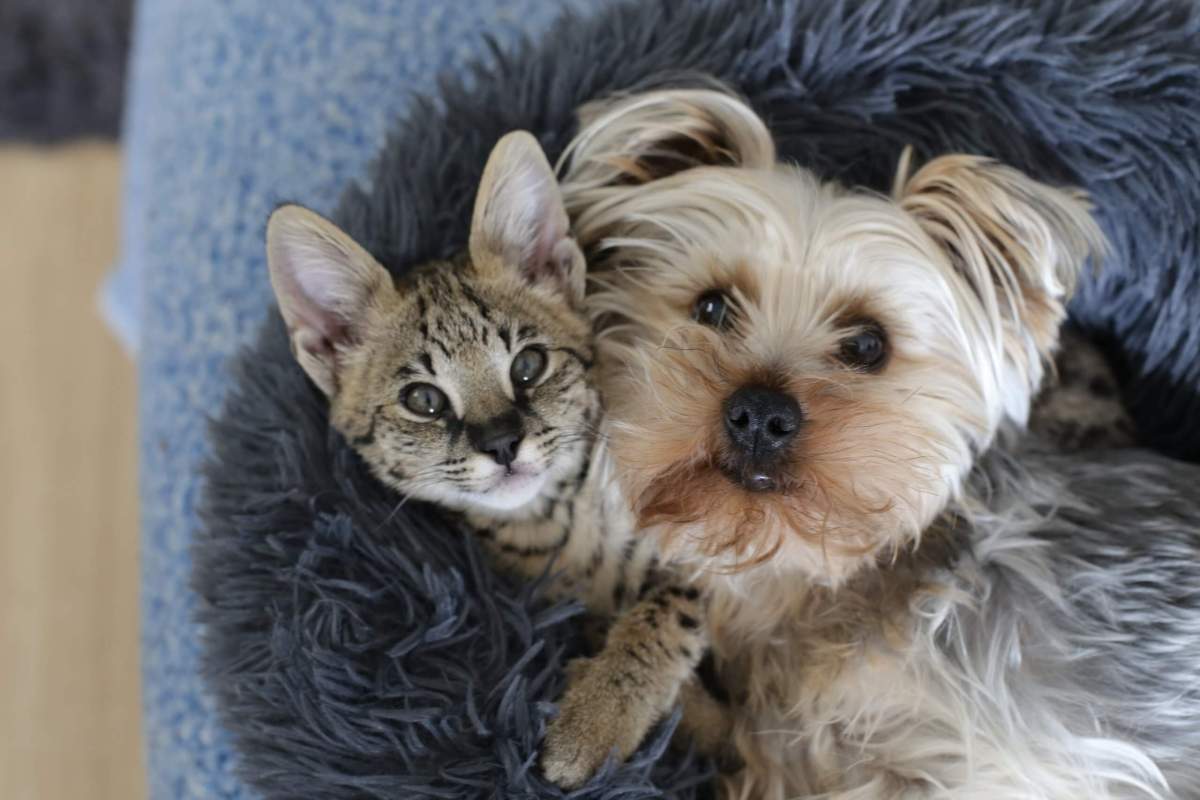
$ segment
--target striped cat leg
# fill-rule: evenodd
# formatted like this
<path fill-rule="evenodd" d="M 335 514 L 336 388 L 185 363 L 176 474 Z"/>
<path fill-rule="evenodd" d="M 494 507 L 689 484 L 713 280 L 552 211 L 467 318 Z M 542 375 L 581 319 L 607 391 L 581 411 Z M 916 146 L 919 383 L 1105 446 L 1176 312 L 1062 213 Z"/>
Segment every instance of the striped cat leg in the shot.
<path fill-rule="evenodd" d="M 682 750 L 691 747 L 698 752 L 713 759 L 722 774 L 732 774 L 743 768 L 744 762 L 736 748 L 734 733 L 735 713 L 726 693 L 720 689 L 714 690 L 702 677 L 704 665 L 711 658 L 705 657 L 698 670 L 681 688 L 679 702 L 682 709 L 682 717 L 674 735 L 673 744 Z"/>
<path fill-rule="evenodd" d="M 568 687 L 559 705 L 560 713 L 550 726 L 543 746 L 542 767 L 547 778 L 565 789 L 580 786 L 601 767 L 612 753 L 622 760 L 633 753 L 654 724 L 664 717 L 678 699 L 681 687 L 691 678 L 708 642 L 703 626 L 703 604 L 697 589 L 665 586 L 651 590 L 645 597 L 614 620 L 603 648 L 596 656 L 571 665 Z"/>

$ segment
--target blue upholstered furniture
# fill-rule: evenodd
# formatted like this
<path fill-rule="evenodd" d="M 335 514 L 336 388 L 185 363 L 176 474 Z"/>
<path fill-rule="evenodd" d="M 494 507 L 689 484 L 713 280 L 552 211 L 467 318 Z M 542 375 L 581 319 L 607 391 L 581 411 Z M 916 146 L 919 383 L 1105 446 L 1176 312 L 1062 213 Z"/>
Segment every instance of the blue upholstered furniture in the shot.
<path fill-rule="evenodd" d="M 436 75 L 487 55 L 486 35 L 503 42 L 539 29 L 562 9 L 561 0 L 477 0 L 461 3 L 438 0 L 210 0 L 141 0 L 137 16 L 125 141 L 127 165 L 123 262 L 106 298 L 140 347 L 143 556 L 143 661 L 145 724 L 151 795 L 156 800 L 250 797 L 233 774 L 232 756 L 197 673 L 198 647 L 189 582 L 189 542 L 196 525 L 197 469 L 204 456 L 206 417 L 216 412 L 227 385 L 225 359 L 250 338 L 262 318 L 270 295 L 261 244 L 268 211 L 282 200 L 295 200 L 328 212 L 345 183 L 363 175 L 390 122 L 416 93 L 436 91 Z"/>

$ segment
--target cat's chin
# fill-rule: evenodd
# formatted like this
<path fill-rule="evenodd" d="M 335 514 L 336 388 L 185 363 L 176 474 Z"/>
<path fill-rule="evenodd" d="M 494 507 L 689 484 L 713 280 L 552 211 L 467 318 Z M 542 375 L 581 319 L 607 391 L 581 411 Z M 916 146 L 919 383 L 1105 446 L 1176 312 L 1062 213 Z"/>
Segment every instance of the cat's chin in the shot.
<path fill-rule="evenodd" d="M 535 472 L 519 470 L 497 476 L 495 484 L 486 492 L 465 494 L 463 498 L 466 504 L 481 512 L 500 513 L 517 511 L 533 502 L 542 491 L 547 481 L 548 475 L 546 471 Z"/>

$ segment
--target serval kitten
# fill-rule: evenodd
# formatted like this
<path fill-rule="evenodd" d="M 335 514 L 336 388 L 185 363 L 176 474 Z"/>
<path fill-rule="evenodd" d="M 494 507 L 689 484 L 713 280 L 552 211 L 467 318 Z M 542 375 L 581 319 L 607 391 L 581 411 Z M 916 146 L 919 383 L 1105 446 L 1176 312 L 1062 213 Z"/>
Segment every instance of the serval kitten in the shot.
<path fill-rule="evenodd" d="M 550 572 L 550 596 L 579 598 L 608 628 L 606 646 L 593 658 L 572 663 L 572 682 L 543 746 L 543 767 L 548 778 L 568 788 L 584 782 L 615 749 L 622 759 L 632 753 L 651 726 L 675 703 L 682 688 L 696 709 L 688 719 L 705 720 L 707 698 L 689 680 L 706 646 L 699 593 L 671 578 L 648 537 L 634 538 L 634 519 L 611 474 L 601 432 L 603 422 L 591 326 L 583 308 L 586 262 L 572 238 L 554 174 L 532 135 L 519 131 L 501 139 L 488 161 L 477 196 L 467 251 L 451 261 L 425 264 L 397 282 L 370 254 L 332 223 L 297 205 L 282 206 L 269 219 L 267 241 L 270 276 L 298 363 L 330 400 L 330 419 L 382 482 L 403 494 L 456 511 L 478 533 L 498 568 L 529 579 Z"/>

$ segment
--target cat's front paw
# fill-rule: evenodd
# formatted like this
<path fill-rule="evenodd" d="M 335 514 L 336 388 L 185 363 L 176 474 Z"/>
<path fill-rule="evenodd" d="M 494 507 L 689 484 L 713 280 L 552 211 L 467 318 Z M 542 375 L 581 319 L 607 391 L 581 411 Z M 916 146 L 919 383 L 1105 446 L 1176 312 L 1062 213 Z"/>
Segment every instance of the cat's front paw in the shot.
<path fill-rule="evenodd" d="M 582 785 L 601 768 L 610 756 L 622 760 L 633 754 L 656 715 L 648 708 L 639 708 L 617 675 L 605 675 L 604 665 L 593 660 L 573 665 L 571 683 L 559 706 L 559 716 L 550 724 L 543 746 L 541 764 L 546 778 L 564 789 L 573 789 Z"/>
<path fill-rule="evenodd" d="M 675 703 L 681 686 L 690 678 L 706 645 L 702 602 L 699 591 L 689 587 L 664 586 L 654 591 L 614 621 L 601 652 L 592 658 L 573 661 L 568 667 L 568 687 L 559 705 L 559 716 L 550 724 L 543 747 L 542 768 L 547 778 L 563 788 L 575 788 L 586 782 L 613 755 L 622 760 L 631 756 L 651 728 Z"/>

